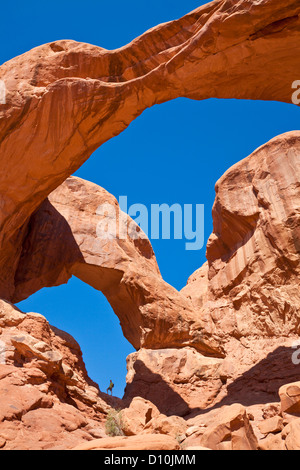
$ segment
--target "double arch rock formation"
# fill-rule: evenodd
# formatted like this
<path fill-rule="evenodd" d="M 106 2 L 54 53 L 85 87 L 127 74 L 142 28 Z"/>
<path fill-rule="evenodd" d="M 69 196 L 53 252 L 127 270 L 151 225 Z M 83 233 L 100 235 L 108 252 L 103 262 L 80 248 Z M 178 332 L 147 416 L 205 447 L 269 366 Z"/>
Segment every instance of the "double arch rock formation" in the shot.
<path fill-rule="evenodd" d="M 177 396 L 184 415 L 189 408 L 199 406 L 199 390 L 203 390 L 203 406 L 222 398 L 230 391 L 232 400 L 239 399 L 241 387 L 250 379 L 249 402 L 260 393 L 273 394 L 282 383 L 277 373 L 287 342 L 299 337 L 299 181 L 300 131 L 294 131 L 275 138 L 227 171 L 216 185 L 216 199 L 213 210 L 214 229 L 207 248 L 207 263 L 192 275 L 186 287 L 180 293 L 162 279 L 150 242 L 147 238 L 102 240 L 97 237 L 97 207 L 107 202 L 120 211 L 115 197 L 94 184 L 71 176 L 100 145 L 121 132 L 148 107 L 179 97 L 201 100 L 214 97 L 291 102 L 292 83 L 300 77 L 300 0 L 215 0 L 178 20 L 157 26 L 121 49 L 110 51 L 95 46 L 64 40 L 44 45 L 13 59 L 0 67 L 0 79 L 6 83 L 6 103 L 0 106 L 0 151 L 2 166 L 0 177 L 0 298 L 4 299 L 0 307 L 0 324 L 9 328 L 9 337 L 17 352 L 17 362 L 36 355 L 38 363 L 48 360 L 48 367 L 64 385 L 59 389 L 65 400 L 101 408 L 91 383 L 93 399 L 85 393 L 83 382 L 88 380 L 85 369 L 75 366 L 77 380 L 70 369 L 81 361 L 78 345 L 60 332 L 57 338 L 46 321 L 34 315 L 26 318 L 8 302 L 19 302 L 43 287 L 63 284 L 73 275 L 103 292 L 119 317 L 124 334 L 138 351 L 129 360 L 128 398 L 135 396 L 138 385 L 141 397 L 149 392 L 154 402 L 161 393 L 160 383 L 155 375 L 156 388 L 134 380 L 140 369 L 152 384 L 151 364 L 155 363 L 162 376 L 166 377 L 164 364 L 176 368 L 178 374 L 171 397 Z M 260 372 L 267 368 L 260 361 L 270 353 L 276 372 L 269 371 L 271 384 L 267 392 L 261 390 Z M 70 346 L 73 359 L 63 366 L 61 355 L 48 353 L 50 343 L 64 352 Z M 32 337 L 40 324 L 44 325 L 43 346 Z M 299 372 L 287 365 L 283 381 Z M 34 406 L 51 406 L 38 395 Z M 27 335 L 15 337 L 15 330 L 20 324 Z M 126 228 L 133 221 L 124 213 L 121 219 Z M 167 407 L 173 403 L 168 399 L 168 385 L 163 396 Z M 36 371 L 32 381 L 42 380 Z M 171 352 L 177 348 L 178 357 Z M 192 376 L 193 389 L 189 388 Z"/>
<path fill-rule="evenodd" d="M 161 277 L 151 245 L 147 238 L 119 238 L 105 239 L 97 237 L 97 225 L 107 217 L 105 213 L 100 218 L 97 214 L 97 207 L 108 204 L 116 209 L 116 217 L 119 225 L 117 234 L 127 232 L 129 225 L 135 224 L 130 217 L 121 212 L 115 198 L 106 191 L 94 184 L 75 177 L 70 177 L 52 193 L 29 220 L 18 267 L 15 276 L 15 290 L 12 300 L 17 303 L 44 286 L 58 285 L 65 282 L 74 275 L 104 293 L 118 316 L 125 336 L 137 350 L 143 347 L 150 348 L 191 346 L 208 355 L 222 355 L 222 349 L 217 341 L 212 338 L 206 338 L 206 333 L 189 299 L 165 282 Z"/>

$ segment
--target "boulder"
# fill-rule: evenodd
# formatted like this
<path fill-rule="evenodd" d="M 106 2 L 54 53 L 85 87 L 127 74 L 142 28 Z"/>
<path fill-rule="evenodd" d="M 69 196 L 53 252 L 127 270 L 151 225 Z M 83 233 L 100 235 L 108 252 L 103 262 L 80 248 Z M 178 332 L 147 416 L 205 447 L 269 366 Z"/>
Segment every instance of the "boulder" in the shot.
<path fill-rule="evenodd" d="M 202 436 L 200 442 L 201 446 L 209 448 L 213 450 L 256 450 L 258 445 L 257 440 L 255 436 L 245 408 L 239 404 L 235 404 L 230 406 L 221 408 L 215 419 L 208 427 Z"/>
<path fill-rule="evenodd" d="M 258 442 L 258 450 L 269 451 L 283 451 L 287 450 L 285 445 L 285 441 L 280 433 L 278 434 L 271 434 L 267 435 L 264 439 L 260 439 Z"/>
<path fill-rule="evenodd" d="M 293 383 L 287 384 L 283 386 L 279 389 L 279 394 L 281 402 L 281 411 L 293 414 L 294 413 L 300 413 L 300 382 L 295 382 Z"/>
<path fill-rule="evenodd" d="M 168 417 L 163 415 L 159 415 L 148 422 L 144 429 L 144 433 L 153 433 L 164 434 L 169 435 L 175 438 L 179 441 L 181 441 L 185 438 L 185 434 L 187 429 L 187 425 L 184 419 L 178 416 L 170 416 Z"/>
<path fill-rule="evenodd" d="M 283 423 L 283 419 L 279 416 L 275 416 L 270 418 L 269 418 L 261 422 L 258 426 L 261 433 L 266 435 L 272 433 L 277 433 L 281 432 L 284 426 Z"/>
<path fill-rule="evenodd" d="M 300 450 L 300 419 L 296 419 L 292 421 L 284 428 L 284 429 L 282 434 L 285 439 L 285 445 L 287 450 Z"/>
<path fill-rule="evenodd" d="M 135 397 L 131 402 L 129 407 L 122 410 L 122 416 L 123 430 L 126 436 L 135 435 L 140 433 L 144 430 L 148 423 L 160 415 L 160 413 L 156 406 L 151 402 L 140 397 Z"/>

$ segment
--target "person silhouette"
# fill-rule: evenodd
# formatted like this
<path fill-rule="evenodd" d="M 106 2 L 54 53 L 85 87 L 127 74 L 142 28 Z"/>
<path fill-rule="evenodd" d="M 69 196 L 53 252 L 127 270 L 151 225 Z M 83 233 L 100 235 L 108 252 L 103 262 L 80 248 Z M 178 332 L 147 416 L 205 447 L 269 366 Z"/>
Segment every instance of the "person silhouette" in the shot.
<path fill-rule="evenodd" d="M 110 380 L 110 384 L 108 388 L 107 389 L 107 394 L 108 394 L 110 390 L 111 394 L 112 396 L 112 391 L 114 387 L 114 385 L 112 381 L 113 380 Z"/>

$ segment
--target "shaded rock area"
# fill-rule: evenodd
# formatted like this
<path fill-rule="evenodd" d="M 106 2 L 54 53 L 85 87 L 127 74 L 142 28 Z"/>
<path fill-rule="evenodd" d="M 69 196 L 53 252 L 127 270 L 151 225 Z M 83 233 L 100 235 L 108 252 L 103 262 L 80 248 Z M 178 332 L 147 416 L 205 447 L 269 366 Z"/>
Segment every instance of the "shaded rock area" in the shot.
<path fill-rule="evenodd" d="M 8 94 L 6 102 L 0 109 L 0 156 L 3 170 L 0 178 L 0 450 L 43 450 L 49 449 L 104 450 L 300 450 L 300 296 L 299 292 L 300 214 L 300 131 L 293 131 L 276 137 L 228 170 L 216 184 L 216 197 L 212 212 L 213 230 L 207 245 L 207 262 L 191 276 L 186 286 L 179 292 L 162 279 L 150 241 L 135 223 L 121 211 L 115 198 L 104 189 L 72 175 L 99 146 L 123 130 L 148 107 L 179 97 L 186 97 L 199 100 L 214 97 L 291 101 L 291 85 L 300 73 L 300 6 L 298 0 L 263 0 L 259 2 L 215 0 L 178 20 L 155 27 L 128 45 L 114 51 L 72 41 L 59 41 L 41 46 L 0 66 L 0 79 L 5 81 Z M 80 347 L 74 338 L 53 326 L 40 313 L 23 313 L 14 305 L 40 289 L 66 283 L 73 275 L 104 293 L 119 319 L 124 335 L 137 350 L 127 358 L 127 384 L 123 399 L 108 396 L 88 377 Z M 113 208 L 117 222 L 114 235 L 111 212 L 98 208 Z M 109 237 L 99 237 L 104 225 Z"/>

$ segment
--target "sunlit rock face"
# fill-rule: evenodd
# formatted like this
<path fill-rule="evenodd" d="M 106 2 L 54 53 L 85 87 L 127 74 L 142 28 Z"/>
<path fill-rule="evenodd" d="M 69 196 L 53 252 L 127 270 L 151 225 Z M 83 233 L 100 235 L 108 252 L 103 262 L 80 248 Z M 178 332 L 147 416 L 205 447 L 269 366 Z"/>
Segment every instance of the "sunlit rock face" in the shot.
<path fill-rule="evenodd" d="M 105 436 L 104 427 L 105 417 L 111 406 L 120 406 L 120 400 L 100 392 L 99 387 L 88 377 L 80 347 L 72 336 L 50 325 L 44 317 L 37 313 L 24 313 L 8 302 L 0 300 L 0 390 L 1 394 L 0 411 L 0 449 L 40 450 L 49 448 L 68 449 L 73 447 L 80 441 Z"/>
<path fill-rule="evenodd" d="M 237 338 L 253 336 L 270 337 L 295 335 L 299 334 L 299 307 L 300 301 L 299 284 L 300 220 L 299 204 L 300 194 L 300 133 L 295 131 L 276 137 L 255 151 L 252 155 L 238 163 L 228 170 L 216 184 L 216 197 L 212 212 L 213 218 L 213 232 L 207 244 L 207 263 L 191 277 L 189 283 L 182 291 L 193 301 L 194 306 L 206 316 L 219 334 Z"/>
<path fill-rule="evenodd" d="M 0 298 L 0 345 L 0 449 L 89 449 L 135 448 L 178 449 L 180 440 L 182 448 L 243 449 L 299 449 L 299 417 L 292 411 L 298 403 L 299 362 L 295 345 L 299 337 L 299 268 L 300 132 L 295 131 L 275 138 L 229 169 L 216 185 L 216 198 L 213 210 L 213 231 L 207 246 L 207 262 L 191 276 L 181 293 L 162 280 L 150 242 L 141 234 L 136 238 L 119 236 L 135 223 L 120 210 L 115 198 L 99 186 L 71 176 L 100 145 L 121 132 L 148 107 L 179 97 L 201 100 L 213 97 L 281 101 L 291 103 L 295 79 L 300 78 L 300 6 L 298 0 L 227 1 L 215 0 L 178 20 L 155 27 L 123 48 L 111 51 L 87 44 L 63 40 L 41 46 L 2 65 L 0 71 L 7 93 L 0 110 L 0 150 L 2 169 L 0 176 Z M 51 326 L 43 316 L 33 313 L 24 314 L 11 304 L 26 298 L 43 287 L 64 284 L 73 274 L 105 294 L 119 318 L 124 334 L 137 350 L 128 359 L 127 385 L 124 400 L 108 397 L 88 377 L 79 346 L 71 336 Z M 137 432 L 148 436 L 104 440 L 106 416 L 111 408 L 128 409 L 124 415 L 130 416 L 130 434 Z M 99 217 L 98 206 L 109 203 L 118 215 L 117 237 L 102 239 L 97 231 L 99 220 L 109 221 L 107 214 Z M 135 397 L 140 397 L 137 423 L 133 423 Z M 182 426 L 182 435 L 176 434 L 178 426 Z"/>

